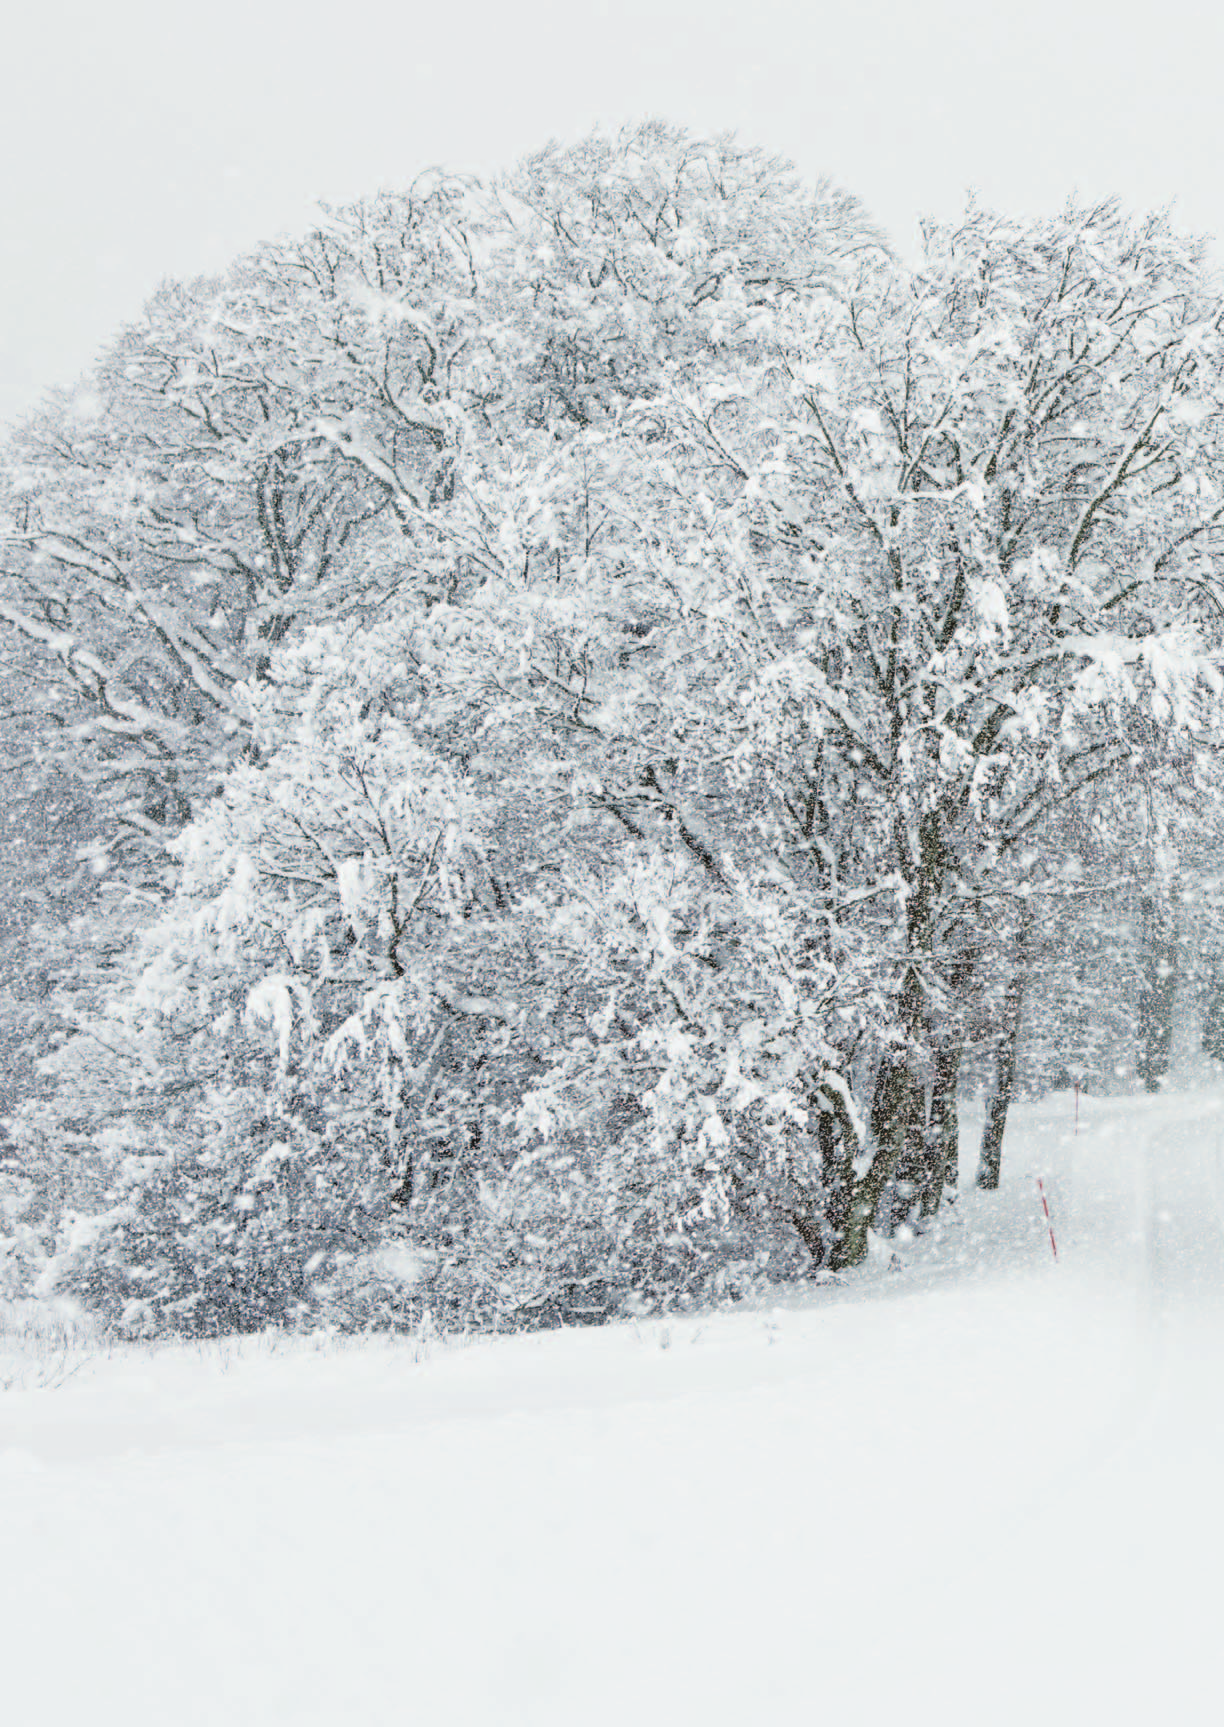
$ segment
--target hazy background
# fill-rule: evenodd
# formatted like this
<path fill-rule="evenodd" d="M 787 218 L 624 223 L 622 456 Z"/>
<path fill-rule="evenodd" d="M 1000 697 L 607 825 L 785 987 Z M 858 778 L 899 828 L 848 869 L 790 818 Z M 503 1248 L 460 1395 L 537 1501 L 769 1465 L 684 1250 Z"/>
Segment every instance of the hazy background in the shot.
<path fill-rule="evenodd" d="M 1022 9 L 986 9 L 977 1 L 813 0 L 521 0 L 521 4 L 351 1 L 339 6 L 272 0 L 211 0 L 190 9 L 160 0 L 39 0 L 7 23 L 0 75 L 0 421 L 31 407 L 47 384 L 70 382 L 164 277 L 212 272 L 263 237 L 308 226 L 314 198 L 342 201 L 406 182 L 427 165 L 495 172 L 548 141 L 656 115 L 698 131 L 737 130 L 742 140 L 791 157 L 810 178 L 826 173 L 860 195 L 902 251 L 912 250 L 920 214 L 954 215 L 971 185 L 986 203 L 1029 212 L 1116 191 L 1132 207 L 1176 202 L 1184 226 L 1224 234 L 1217 121 L 1224 24 L 1192 0 L 1129 8 L 1112 0 L 1032 0 Z"/>

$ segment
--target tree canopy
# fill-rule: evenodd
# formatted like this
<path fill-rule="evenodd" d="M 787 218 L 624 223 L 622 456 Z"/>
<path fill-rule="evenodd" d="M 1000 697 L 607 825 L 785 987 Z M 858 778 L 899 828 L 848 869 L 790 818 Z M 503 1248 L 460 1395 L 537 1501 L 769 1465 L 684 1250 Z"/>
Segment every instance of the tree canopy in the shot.
<path fill-rule="evenodd" d="M 39 748 L 94 797 L 100 839 L 126 881 L 168 855 L 161 906 L 50 1062 L 56 1088 L 19 1115 L 25 1155 L 72 1178 L 40 1277 L 130 1329 L 220 1330 L 327 1315 L 363 1322 L 439 1312 L 455 1323 L 525 1324 L 698 1298 L 863 1259 L 870 1225 L 937 1210 L 955 1157 L 957 1080 L 966 1056 L 1014 1051 L 1023 981 L 1141 853 L 1145 904 L 1173 904 L 1181 852 L 1218 803 L 1222 302 L 1196 243 L 1109 204 L 1016 221 L 971 206 L 959 224 L 929 227 L 918 266 L 899 264 L 855 200 L 729 139 L 699 141 L 658 125 L 542 153 L 492 187 L 440 177 L 326 216 L 304 241 L 267 246 L 219 281 L 166 288 L 104 361 L 89 393 L 62 397 L 16 439 L 5 457 L 8 525 L 0 614 L 45 698 Z"/>

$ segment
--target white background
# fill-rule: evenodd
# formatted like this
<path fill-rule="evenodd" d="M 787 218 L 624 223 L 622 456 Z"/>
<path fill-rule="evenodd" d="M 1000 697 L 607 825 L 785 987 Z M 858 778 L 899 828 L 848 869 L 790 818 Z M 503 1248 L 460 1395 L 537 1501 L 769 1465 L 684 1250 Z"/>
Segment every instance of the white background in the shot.
<path fill-rule="evenodd" d="M 1217 115 L 1224 46 L 1222 15 L 1191 0 L 1141 8 L 1107 0 L 1030 0 L 1024 8 L 979 5 L 973 0 L 616 0 L 472 0 L 424 5 L 418 0 L 204 0 L 191 7 L 165 0 L 38 0 L 7 21 L 0 64 L 0 421 L 30 408 L 46 385 L 72 381 L 163 278 L 213 272 L 262 238 L 308 226 L 314 198 L 343 201 L 407 182 L 427 165 L 495 173 L 547 142 L 654 116 L 700 131 L 736 130 L 742 141 L 791 157 L 810 178 L 826 174 L 860 195 L 903 253 L 913 249 L 920 214 L 954 215 L 971 185 L 986 203 L 1018 212 L 1057 208 L 1073 190 L 1088 199 L 1115 193 L 1136 208 L 1176 202 L 1185 227 L 1223 232 Z"/>

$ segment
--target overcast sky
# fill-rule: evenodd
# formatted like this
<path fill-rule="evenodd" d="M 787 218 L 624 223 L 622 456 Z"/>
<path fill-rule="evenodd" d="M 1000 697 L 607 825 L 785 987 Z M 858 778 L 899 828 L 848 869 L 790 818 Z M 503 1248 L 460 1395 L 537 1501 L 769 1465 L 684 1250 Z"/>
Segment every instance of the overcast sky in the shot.
<path fill-rule="evenodd" d="M 1224 235 L 1218 116 L 1224 17 L 1200 1 L 1034 0 L 1004 8 L 970 0 L 712 0 L 405 0 L 199 0 L 37 0 L 8 22 L 0 73 L 0 419 L 24 411 L 48 384 L 72 381 L 163 277 L 212 272 L 263 237 L 308 226 L 314 198 L 340 201 L 406 182 L 427 165 L 495 172 L 548 141 L 655 115 L 701 132 L 735 129 L 742 140 L 791 157 L 810 178 L 825 173 L 860 195 L 903 251 L 912 247 L 920 214 L 954 215 L 971 185 L 987 204 L 1025 212 L 1059 207 L 1073 190 L 1088 198 L 1117 192 L 1132 207 L 1176 202 L 1183 226 Z"/>

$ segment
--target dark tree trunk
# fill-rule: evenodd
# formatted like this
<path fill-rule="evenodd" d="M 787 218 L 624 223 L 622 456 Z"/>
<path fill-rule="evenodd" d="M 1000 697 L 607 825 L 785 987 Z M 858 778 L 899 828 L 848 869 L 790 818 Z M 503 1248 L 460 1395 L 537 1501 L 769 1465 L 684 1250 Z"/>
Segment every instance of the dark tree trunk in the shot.
<path fill-rule="evenodd" d="M 840 1270 L 859 1264 L 866 1257 L 868 1232 L 874 1220 L 886 1187 L 916 1134 L 921 1135 L 925 1101 L 924 1087 L 903 1057 L 887 1058 L 878 1077 L 872 1115 L 872 1134 L 876 1149 L 869 1168 L 854 1185 L 853 1194 L 830 1260 L 831 1269 Z"/>
<path fill-rule="evenodd" d="M 924 1175 L 921 1216 L 928 1219 L 936 1214 L 946 1193 L 953 1200 L 959 1183 L 959 1121 L 957 1105 L 957 1088 L 967 1029 L 971 1016 L 971 1001 L 980 955 L 977 944 L 969 939 L 952 964 L 945 979 L 950 1000 L 947 1026 L 933 1042 L 931 1099 L 924 1151 Z"/>
<path fill-rule="evenodd" d="M 874 1224 L 878 1233 L 890 1238 L 902 1224 L 914 1221 L 921 1209 L 930 1174 L 926 1087 L 912 1072 L 906 1082 L 901 1148 L 876 1210 Z"/>
<path fill-rule="evenodd" d="M 1201 1041 L 1202 1051 L 1216 1061 L 1224 1061 L 1224 982 L 1217 977 L 1212 986 L 1204 1019 Z"/>
<path fill-rule="evenodd" d="M 931 952 L 934 908 L 939 897 L 946 860 L 940 813 L 930 809 L 920 820 L 916 863 L 906 907 L 906 940 L 910 959 L 898 998 L 900 1044 L 886 1053 L 877 1081 L 869 1127 L 874 1151 L 869 1167 L 855 1183 L 853 1196 L 831 1260 L 834 1269 L 856 1265 L 866 1257 L 869 1231 L 886 1190 L 901 1166 L 908 1182 L 911 1165 L 918 1173 L 917 1189 L 921 1187 L 925 1151 L 926 1107 L 924 1067 L 931 1040 L 927 993 L 919 968 Z M 899 818 L 897 829 L 897 853 L 903 859 L 911 854 L 910 841 Z"/>
<path fill-rule="evenodd" d="M 996 1052 L 995 1080 L 988 1106 L 975 1185 L 983 1191 L 996 1191 L 1000 1184 L 1002 1149 L 1008 1111 L 1014 1088 L 1018 1040 L 1028 973 L 1029 951 L 1033 920 L 1032 912 L 1026 907 L 1022 917 L 1018 939 L 1015 968 L 1005 990 L 1002 1021 Z"/>
<path fill-rule="evenodd" d="M 1142 899 L 1143 977 L 1139 1006 L 1139 1032 L 1140 1048 L 1138 1074 L 1148 1092 L 1159 1092 L 1168 1072 L 1172 1045 L 1174 1003 L 1178 979 L 1179 939 L 1178 896 L 1175 884 L 1164 892 L 1147 895 Z"/>
<path fill-rule="evenodd" d="M 817 1112 L 816 1136 L 821 1160 L 821 1194 L 808 1194 L 800 1183 L 794 1188 L 801 1207 L 785 1211 L 811 1256 L 814 1270 L 828 1267 L 844 1228 L 854 1190 L 854 1162 L 859 1149 L 859 1139 L 841 1076 L 830 1074 L 815 1086 L 808 1105 Z"/>
<path fill-rule="evenodd" d="M 1000 1185 L 1002 1149 L 1008 1111 L 1014 1086 L 1016 1058 L 1016 1040 L 1014 1034 L 1008 1034 L 998 1050 L 995 1083 L 988 1106 L 975 1185 L 982 1191 L 996 1191 Z"/>
<path fill-rule="evenodd" d="M 812 1258 L 814 1266 L 818 1268 L 823 1266 L 827 1255 L 827 1245 L 825 1236 L 813 1211 L 789 1211 L 788 1216 Z"/>
<path fill-rule="evenodd" d="M 931 1217 L 938 1211 L 945 1189 L 956 1190 L 959 1178 L 959 1125 L 957 1105 L 957 1084 L 962 1051 L 960 1043 L 944 1042 L 937 1047 L 934 1058 L 934 1072 L 926 1148 L 926 1177 L 922 1198 L 922 1216 Z"/>
<path fill-rule="evenodd" d="M 833 1240 L 839 1239 L 844 1230 L 854 1190 L 854 1159 L 858 1149 L 858 1137 L 851 1125 L 843 1102 L 838 1098 L 839 1109 L 831 1107 L 822 1111 L 818 1126 L 818 1141 L 821 1154 L 826 1219 Z"/>

